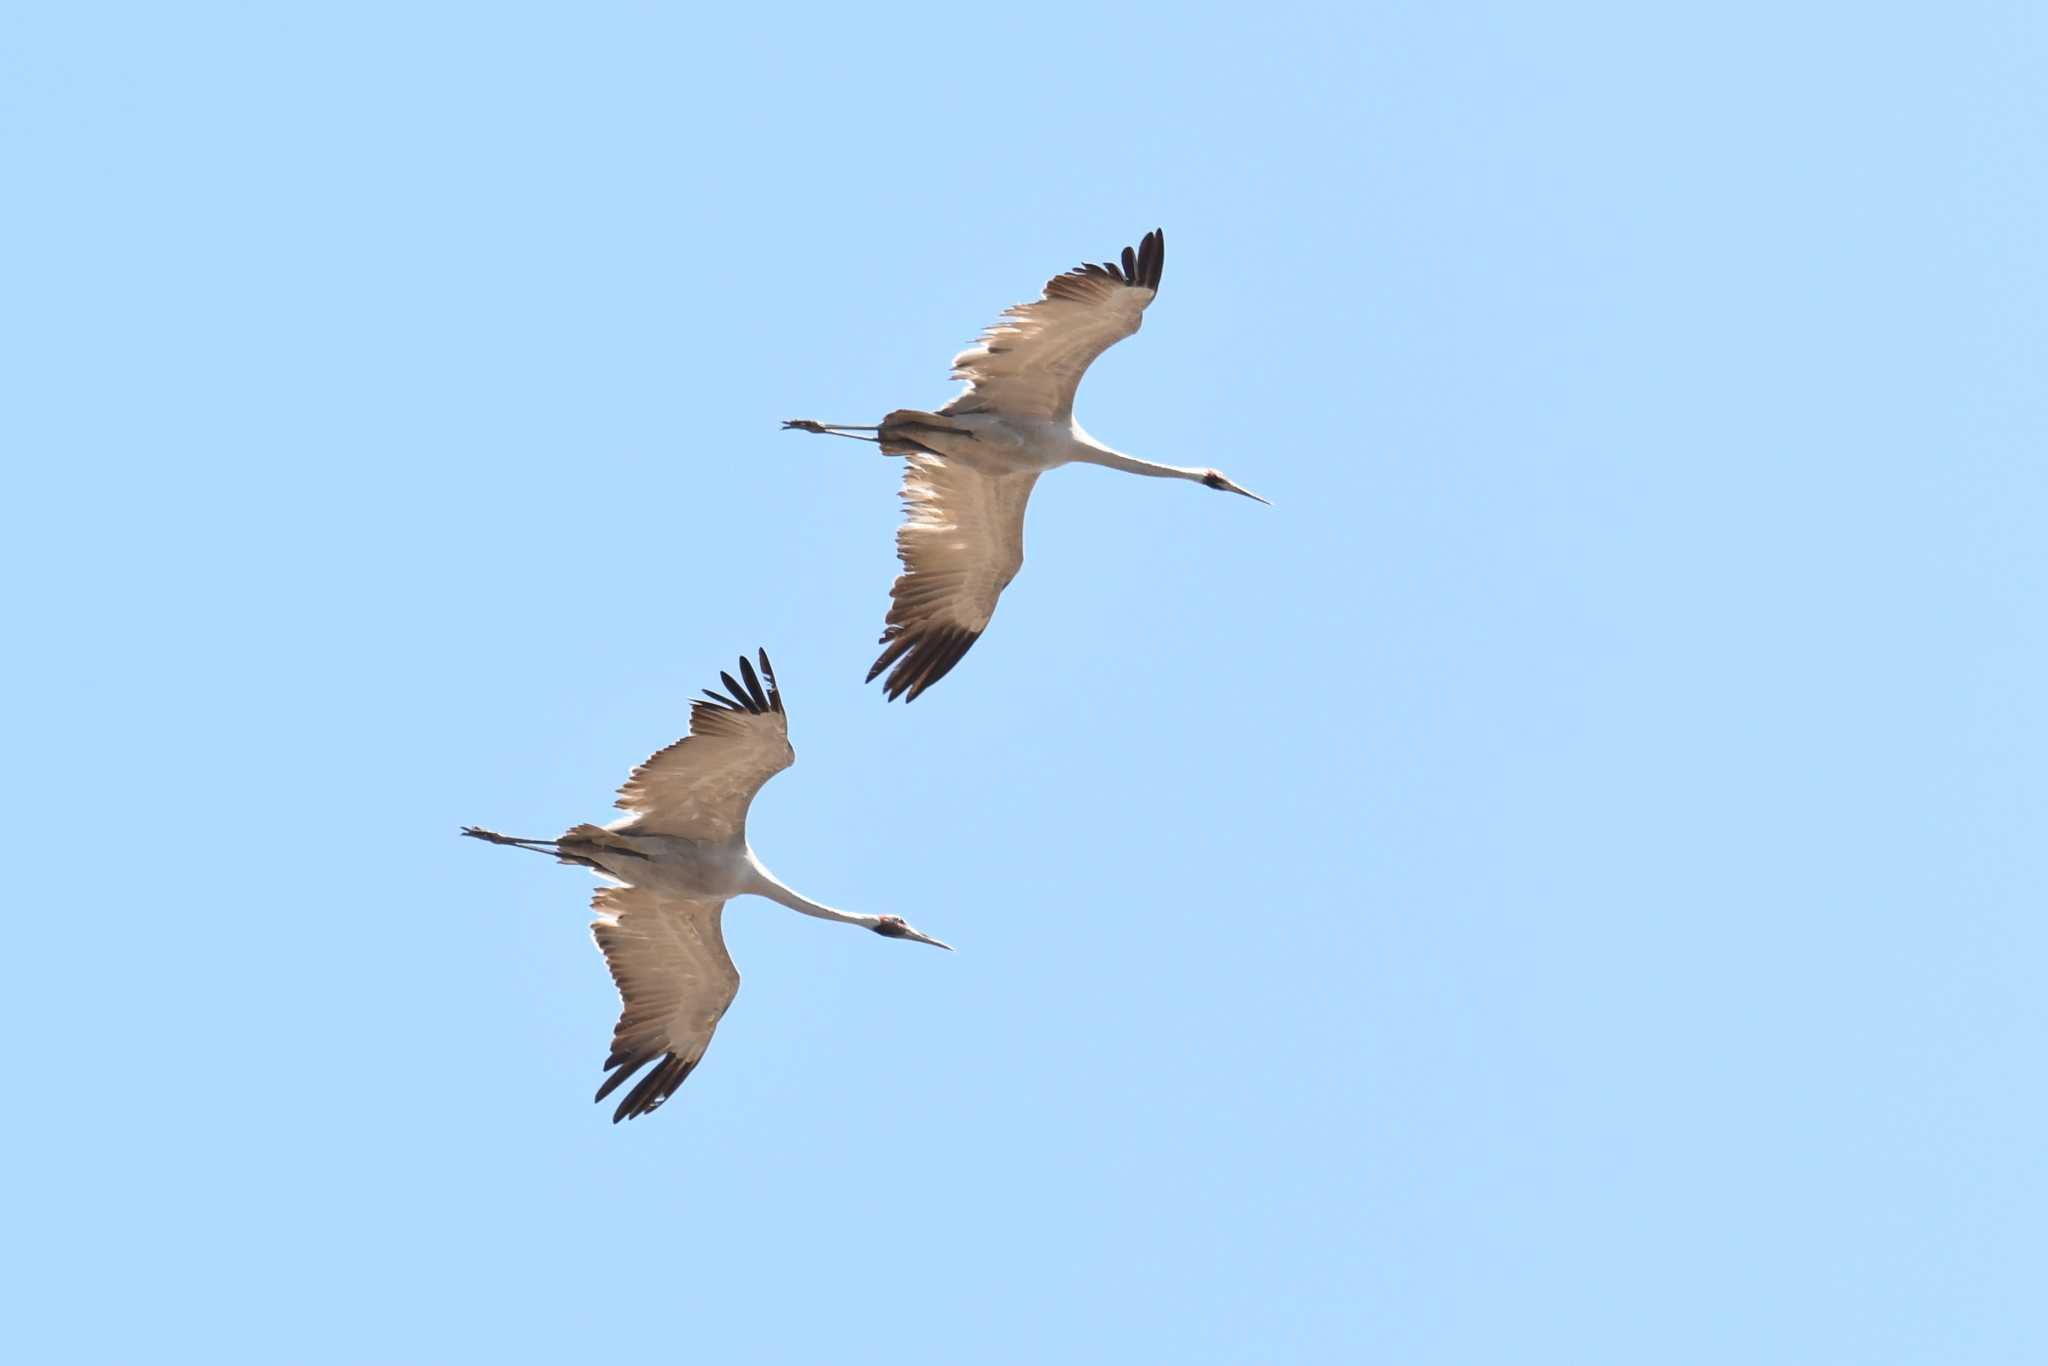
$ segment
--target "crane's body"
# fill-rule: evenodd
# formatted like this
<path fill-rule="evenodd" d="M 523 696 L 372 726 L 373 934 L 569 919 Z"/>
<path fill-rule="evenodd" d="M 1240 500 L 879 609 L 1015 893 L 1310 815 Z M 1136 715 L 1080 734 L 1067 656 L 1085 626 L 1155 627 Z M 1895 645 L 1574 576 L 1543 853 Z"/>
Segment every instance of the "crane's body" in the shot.
<path fill-rule="evenodd" d="M 1072 463 L 1086 463 L 1164 477 L 1200 478 L 1206 471 L 1154 464 L 1131 457 L 1097 442 L 1073 420 L 991 412 L 950 414 L 899 410 L 875 430 L 891 434 L 879 439 L 885 446 L 914 443 L 926 451 L 990 477 L 1040 473 Z"/>
<path fill-rule="evenodd" d="M 913 700 L 951 669 L 986 628 L 999 597 L 1022 565 L 1024 512 L 1037 478 L 1048 469 L 1083 462 L 1145 476 L 1183 479 L 1266 502 L 1213 469 L 1162 464 L 1131 456 L 1095 441 L 1072 418 L 1074 396 L 1087 367 L 1108 347 L 1139 330 L 1144 310 L 1156 295 L 1163 267 L 1163 232 L 1154 230 L 1116 264 L 1085 265 L 1049 280 L 1040 300 L 1010 308 L 974 347 L 954 358 L 954 375 L 969 387 L 937 411 L 898 409 L 873 426 L 793 420 L 785 428 L 876 442 L 884 452 L 907 461 L 902 494 L 908 516 L 897 537 L 903 572 L 896 581 L 881 643 L 886 647 L 867 675 L 870 682 L 887 671 L 886 696 Z"/>
<path fill-rule="evenodd" d="M 769 778 L 794 763 L 781 697 L 767 655 L 759 653 L 760 674 L 742 657 L 739 680 L 722 673 L 729 696 L 710 691 L 692 706 L 691 735 L 652 756 L 631 774 L 617 801 L 630 814 L 608 826 L 579 823 L 554 840 L 513 837 L 470 826 L 463 835 L 541 853 L 590 869 L 611 881 L 593 897 L 594 934 L 624 1001 L 598 1101 L 652 1061 L 614 1113 L 614 1122 L 651 1112 L 669 1097 L 700 1061 L 719 1020 L 737 993 L 739 977 L 722 940 L 724 903 L 741 895 L 758 895 L 813 917 L 858 926 L 886 936 L 950 948 L 895 917 L 850 913 L 808 899 L 779 881 L 760 864 L 746 838 L 746 817 L 753 798 Z"/>
<path fill-rule="evenodd" d="M 576 826 L 557 841 L 519 840 L 471 827 L 463 832 L 494 843 L 535 848 L 622 883 L 677 897 L 726 900 L 743 895 L 757 895 L 813 917 L 874 929 L 890 918 L 845 912 L 807 899 L 779 880 L 761 864 L 742 836 L 721 840 L 705 840 L 676 835 L 634 832 L 635 817 L 603 826 Z"/>

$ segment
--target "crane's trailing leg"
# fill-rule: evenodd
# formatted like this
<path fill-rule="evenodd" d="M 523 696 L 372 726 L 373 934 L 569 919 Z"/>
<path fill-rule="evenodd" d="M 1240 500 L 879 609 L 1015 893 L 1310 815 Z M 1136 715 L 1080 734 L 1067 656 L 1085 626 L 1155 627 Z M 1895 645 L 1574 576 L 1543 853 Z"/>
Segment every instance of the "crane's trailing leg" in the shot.
<path fill-rule="evenodd" d="M 649 856 L 630 847 L 624 840 L 599 826 L 579 825 L 571 830 L 560 840 L 545 840 L 507 836 L 477 827 L 465 827 L 460 831 L 464 835 L 497 844 L 520 848 L 554 857 L 565 863 L 606 871 L 594 854 L 601 853 L 645 860 Z"/>
<path fill-rule="evenodd" d="M 784 421 L 783 428 L 878 443 L 885 454 L 901 456 L 917 453 L 944 455 L 945 451 L 932 443 L 933 438 L 943 436 L 977 440 L 974 431 L 941 414 L 905 409 L 891 412 L 879 426 L 844 424 L 826 424 L 806 419 Z M 870 431 L 879 435 L 861 435 Z"/>
<path fill-rule="evenodd" d="M 554 853 L 559 841 L 512 837 L 477 827 L 465 827 L 460 831 L 464 835 L 497 844 L 531 849 L 536 852 Z"/>
<path fill-rule="evenodd" d="M 860 426 L 849 424 L 825 424 L 812 420 L 786 420 L 783 424 L 783 430 L 797 430 L 877 443 L 878 437 L 857 435 L 862 432 L 875 432 L 881 430 L 875 426 Z"/>

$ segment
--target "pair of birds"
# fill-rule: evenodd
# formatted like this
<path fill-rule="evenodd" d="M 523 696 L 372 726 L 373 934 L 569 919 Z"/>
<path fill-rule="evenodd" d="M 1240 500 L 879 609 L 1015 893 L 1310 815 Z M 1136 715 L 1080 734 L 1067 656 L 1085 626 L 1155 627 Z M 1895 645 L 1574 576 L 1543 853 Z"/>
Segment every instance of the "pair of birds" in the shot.
<path fill-rule="evenodd" d="M 907 517 L 897 536 L 902 566 L 869 682 L 884 674 L 887 698 L 913 700 L 949 672 L 985 630 L 1001 593 L 1022 566 L 1024 508 L 1040 474 L 1063 464 L 1085 462 L 1147 476 L 1179 478 L 1266 502 L 1214 470 L 1157 464 L 1112 450 L 1089 437 L 1071 417 L 1075 392 L 1088 366 L 1108 347 L 1136 332 L 1161 283 L 1164 233 L 1155 229 L 1116 263 L 1083 265 L 1051 279 L 1038 300 L 1010 308 L 952 367 L 968 387 L 938 411 L 897 410 L 872 427 L 791 420 L 784 428 L 867 441 L 906 461 L 902 493 Z M 555 840 L 516 838 L 472 826 L 461 833 L 588 867 L 609 881 L 594 894 L 594 934 L 624 1002 L 597 1101 L 639 1075 L 614 1112 L 613 1123 L 651 1112 L 670 1097 L 700 1061 L 740 982 L 720 930 L 723 904 L 735 895 L 759 895 L 808 915 L 948 949 L 898 917 L 850 913 L 809 900 L 777 880 L 755 857 L 746 839 L 746 812 L 764 783 L 794 762 L 781 693 L 765 650 L 720 677 L 725 689 L 693 703 L 689 736 L 654 754 L 631 773 L 616 801 L 629 815 L 607 826 L 580 823 Z"/>

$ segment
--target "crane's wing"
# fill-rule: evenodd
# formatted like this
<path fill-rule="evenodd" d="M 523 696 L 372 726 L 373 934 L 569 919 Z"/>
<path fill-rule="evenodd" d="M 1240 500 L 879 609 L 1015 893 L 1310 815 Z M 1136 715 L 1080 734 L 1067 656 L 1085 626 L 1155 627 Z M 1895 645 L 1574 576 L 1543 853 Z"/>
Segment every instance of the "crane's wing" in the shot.
<path fill-rule="evenodd" d="M 924 451 L 908 454 L 902 490 L 907 516 L 897 535 L 903 571 L 896 580 L 881 642 L 886 647 L 866 676 L 869 683 L 888 668 L 884 691 L 891 701 L 905 694 L 913 700 L 957 664 L 989 623 L 999 597 L 1023 564 L 1023 516 L 1038 472 L 989 475 Z"/>
<path fill-rule="evenodd" d="M 949 415 L 989 412 L 1060 419 L 1070 418 L 1077 386 L 1086 370 L 1103 351 L 1140 329 L 1143 311 L 1156 295 L 1163 267 L 1163 230 L 1156 230 L 1144 236 L 1138 248 L 1125 247 L 1121 264 L 1085 264 L 1049 280 L 1039 300 L 1006 309 L 1002 319 L 985 331 L 975 346 L 955 357 L 953 375 L 970 386 L 939 411 Z"/>
<path fill-rule="evenodd" d="M 748 808 L 765 781 L 794 763 L 782 701 L 765 649 L 759 652 L 760 675 L 744 656 L 738 662 L 743 682 L 726 673 L 720 675 L 730 697 L 705 689 L 707 700 L 693 702 L 690 735 L 651 756 L 635 769 L 620 791 L 615 805 L 633 814 L 613 829 L 676 835 L 703 840 L 725 840 L 743 832 Z"/>
<path fill-rule="evenodd" d="M 646 1064 L 654 1062 L 616 1107 L 613 1123 L 650 1113 L 670 1097 L 700 1061 L 719 1021 L 735 997 L 740 979 L 722 939 L 722 899 L 683 899 L 636 887 L 604 886 L 593 897 L 593 932 L 624 1003 L 604 1068 L 611 1073 L 593 1098 L 600 1102 Z"/>

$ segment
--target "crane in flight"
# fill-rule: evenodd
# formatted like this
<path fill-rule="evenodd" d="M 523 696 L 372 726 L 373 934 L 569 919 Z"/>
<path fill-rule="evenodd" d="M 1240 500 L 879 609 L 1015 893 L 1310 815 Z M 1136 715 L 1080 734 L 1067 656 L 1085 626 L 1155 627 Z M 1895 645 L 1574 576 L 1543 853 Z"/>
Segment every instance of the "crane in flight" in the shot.
<path fill-rule="evenodd" d="M 746 839 L 746 813 L 762 785 L 794 762 L 781 695 L 765 651 L 759 652 L 759 674 L 744 656 L 739 660 L 740 680 L 721 672 L 725 695 L 709 689 L 693 704 L 689 736 L 657 752 L 632 771 L 615 803 L 630 814 L 610 825 L 577 824 L 557 840 L 515 838 L 472 826 L 463 835 L 555 856 L 564 863 L 586 866 L 610 881 L 593 895 L 594 933 L 624 1004 L 596 1100 L 601 1101 L 651 1062 L 613 1114 L 614 1123 L 651 1112 L 671 1096 L 701 1060 L 718 1022 L 735 997 L 740 980 L 722 939 L 722 908 L 732 896 L 756 894 L 813 917 L 864 927 L 882 936 L 950 948 L 896 917 L 854 914 L 811 901 L 781 883 L 757 861 Z"/>
<path fill-rule="evenodd" d="M 1086 264 L 1050 279 L 1038 301 L 1013 306 L 953 363 L 953 376 L 968 387 L 936 412 L 897 409 L 875 427 L 792 419 L 783 428 L 871 441 L 907 462 L 901 492 L 907 516 L 897 535 L 902 572 L 895 581 L 878 657 L 866 677 L 869 683 L 886 671 L 885 696 L 913 700 L 952 669 L 986 629 L 1000 596 L 1022 566 L 1025 505 L 1044 471 L 1078 461 L 1142 475 L 1184 479 L 1267 502 L 1214 469 L 1159 464 L 1124 454 L 1095 441 L 1073 419 L 1074 396 L 1087 367 L 1110 346 L 1136 332 L 1159 287 L 1164 257 L 1163 231 L 1155 229 L 1116 263 Z"/>

